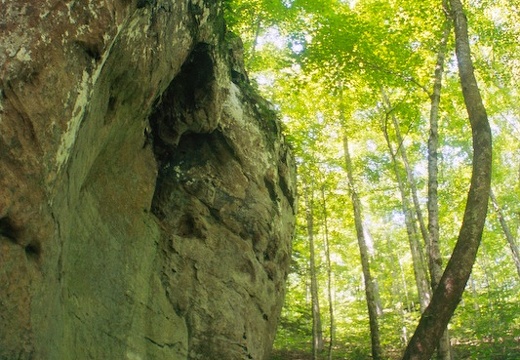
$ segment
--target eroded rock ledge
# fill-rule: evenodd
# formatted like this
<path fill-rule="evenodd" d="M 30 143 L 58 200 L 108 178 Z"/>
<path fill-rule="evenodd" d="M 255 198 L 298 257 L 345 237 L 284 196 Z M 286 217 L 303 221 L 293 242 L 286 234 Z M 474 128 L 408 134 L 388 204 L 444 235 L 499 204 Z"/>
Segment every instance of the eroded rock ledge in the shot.
<path fill-rule="evenodd" d="M 250 88 L 240 62 L 238 39 L 226 35 L 219 4 L 210 1 L 138 0 L 43 1 L 34 3 L 28 0 L 2 4 L 0 55 L 0 359 L 267 359 L 284 297 L 284 283 L 290 259 L 290 245 L 294 224 L 295 191 L 294 166 L 273 111 Z"/>

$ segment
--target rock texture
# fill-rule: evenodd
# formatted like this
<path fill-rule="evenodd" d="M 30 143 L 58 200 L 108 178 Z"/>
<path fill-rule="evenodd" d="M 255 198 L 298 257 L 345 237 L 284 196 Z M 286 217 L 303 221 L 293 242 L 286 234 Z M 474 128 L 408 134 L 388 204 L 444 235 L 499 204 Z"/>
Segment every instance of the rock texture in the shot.
<path fill-rule="evenodd" d="M 250 88 L 240 60 L 238 39 L 226 34 L 218 2 L 199 0 L 138 0 L 32 1 L 1 1 L 0 38 L 0 359 L 267 359 L 282 305 L 294 222 L 294 167 L 273 112 Z"/>

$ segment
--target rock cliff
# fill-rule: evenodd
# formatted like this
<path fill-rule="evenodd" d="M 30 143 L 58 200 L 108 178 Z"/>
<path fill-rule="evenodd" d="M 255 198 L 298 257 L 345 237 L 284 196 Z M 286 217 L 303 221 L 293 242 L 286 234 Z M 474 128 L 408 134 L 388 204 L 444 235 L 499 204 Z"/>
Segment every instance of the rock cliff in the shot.
<path fill-rule="evenodd" d="M 284 294 L 284 283 L 290 259 L 290 245 L 294 224 L 295 191 L 294 166 L 272 110 L 250 88 L 240 60 L 240 40 L 226 34 L 219 2 L 200 0 L 133 0 L 35 1 L 2 1 L 0 25 L 0 359 L 268 359 Z"/>

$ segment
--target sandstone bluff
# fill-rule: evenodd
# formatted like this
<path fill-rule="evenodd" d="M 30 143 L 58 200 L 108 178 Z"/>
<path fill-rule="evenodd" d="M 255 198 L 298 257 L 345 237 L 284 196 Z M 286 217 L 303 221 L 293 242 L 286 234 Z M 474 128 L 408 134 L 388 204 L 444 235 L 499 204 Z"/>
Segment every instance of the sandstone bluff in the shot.
<path fill-rule="evenodd" d="M 35 1 L 1 1 L 0 38 L 0 359 L 268 359 L 284 295 L 284 283 L 290 260 L 290 244 L 294 226 L 295 170 L 275 117 L 268 105 L 251 90 L 241 63 L 240 40 L 226 33 L 219 2 L 204 0 L 133 0 Z"/>

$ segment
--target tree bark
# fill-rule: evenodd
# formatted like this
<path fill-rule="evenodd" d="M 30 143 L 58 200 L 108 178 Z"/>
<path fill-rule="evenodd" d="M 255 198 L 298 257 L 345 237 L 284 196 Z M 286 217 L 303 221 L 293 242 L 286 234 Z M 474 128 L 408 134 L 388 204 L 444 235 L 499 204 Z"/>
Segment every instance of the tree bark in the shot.
<path fill-rule="evenodd" d="M 419 238 L 413 210 L 409 201 L 404 180 L 389 136 L 385 118 L 385 124 L 383 124 L 383 133 L 390 153 L 397 182 L 401 198 L 402 211 L 405 217 L 405 222 L 412 258 L 414 273 L 419 300 L 421 313 L 423 312 L 429 304 L 431 297 L 430 287 L 423 254 L 423 250 Z"/>
<path fill-rule="evenodd" d="M 456 49 L 460 80 L 465 103 L 472 131 L 473 151 L 472 177 L 462 224 L 454 251 L 447 265 L 444 273 L 435 291 L 429 306 L 422 315 L 416 330 L 405 351 L 403 359 L 425 360 L 430 359 L 442 334 L 459 303 L 473 266 L 481 240 L 486 217 L 490 192 L 492 153 L 492 146 L 491 133 L 486 111 L 476 81 L 470 50 L 466 17 L 460 0 L 450 0 L 451 10 L 455 25 Z"/>
<path fill-rule="evenodd" d="M 390 263 L 395 265 L 390 266 L 392 278 L 391 289 L 392 299 L 392 303 L 396 304 L 396 308 L 399 313 L 402 322 L 398 325 L 401 327 L 401 334 L 400 338 L 402 347 L 408 343 L 408 337 L 406 325 L 406 320 L 405 309 L 411 311 L 406 281 L 400 257 L 397 253 L 396 248 L 389 238 L 387 240 L 387 252 L 389 256 Z"/>
<path fill-rule="evenodd" d="M 448 39 L 451 32 L 452 25 L 450 19 L 446 19 L 444 25 L 443 33 L 439 46 L 434 74 L 434 80 L 433 91 L 430 97 L 431 103 L 429 120 L 430 124 L 430 128 L 428 142 L 428 201 L 427 205 L 428 213 L 428 227 L 427 250 L 432 292 L 436 289 L 442 276 L 442 259 L 439 242 L 439 221 L 438 198 L 438 122 L 442 85 L 442 80 Z M 451 346 L 448 328 L 446 328 L 439 343 L 437 359 L 447 360 L 451 360 Z M 448 9 L 447 0 L 443 0 L 443 5 L 444 9 Z"/>
<path fill-rule="evenodd" d="M 352 162 L 349 151 L 348 138 L 345 132 L 343 136 L 344 153 L 347 173 L 348 185 L 353 207 L 355 224 L 361 260 L 369 319 L 372 349 L 372 359 L 377 360 L 382 359 L 382 350 L 380 340 L 378 319 L 377 298 L 376 290 L 377 288 L 376 283 L 371 274 L 370 267 L 368 249 L 366 242 L 364 233 L 362 216 L 361 205 L 354 183 Z"/>
<path fill-rule="evenodd" d="M 312 340 L 313 360 L 318 360 L 318 352 L 322 351 L 323 347 L 323 337 L 318 292 L 318 286 L 316 270 L 315 256 L 314 233 L 313 190 L 312 188 L 307 187 L 305 191 L 306 207 L 306 213 L 307 231 L 309 243 L 310 259 L 310 271 L 311 293 L 312 325 L 312 334 L 313 338 Z"/>
<path fill-rule="evenodd" d="M 513 259 L 519 276 L 520 278 L 520 252 L 517 244 L 512 234 L 506 221 L 503 213 L 493 192 L 490 192 L 490 197 L 494 208 L 501 226 L 509 245 L 512 252 Z"/>
<path fill-rule="evenodd" d="M 332 272 L 330 252 L 329 236 L 328 225 L 328 218 L 326 201 L 325 192 L 325 188 L 323 185 L 321 189 L 324 225 L 324 235 L 325 251 L 327 266 L 327 285 L 329 308 L 329 314 L 330 320 L 329 329 L 330 337 L 328 347 L 328 359 L 332 360 L 332 351 L 334 343 L 334 331 L 335 327 L 334 322 L 334 312 L 333 295 Z"/>
<path fill-rule="evenodd" d="M 412 169 L 409 163 L 403 136 L 402 136 L 398 120 L 395 115 L 391 115 L 392 121 L 395 131 L 398 148 L 399 153 L 403 162 L 409 187 L 411 193 L 415 211 L 414 218 L 415 223 L 415 215 L 417 218 L 419 225 L 420 232 L 425 245 L 427 244 L 428 233 L 427 230 L 419 201 L 415 177 Z M 385 105 L 386 104 L 388 114 L 392 110 L 391 102 L 383 88 L 382 90 L 382 94 Z"/>

